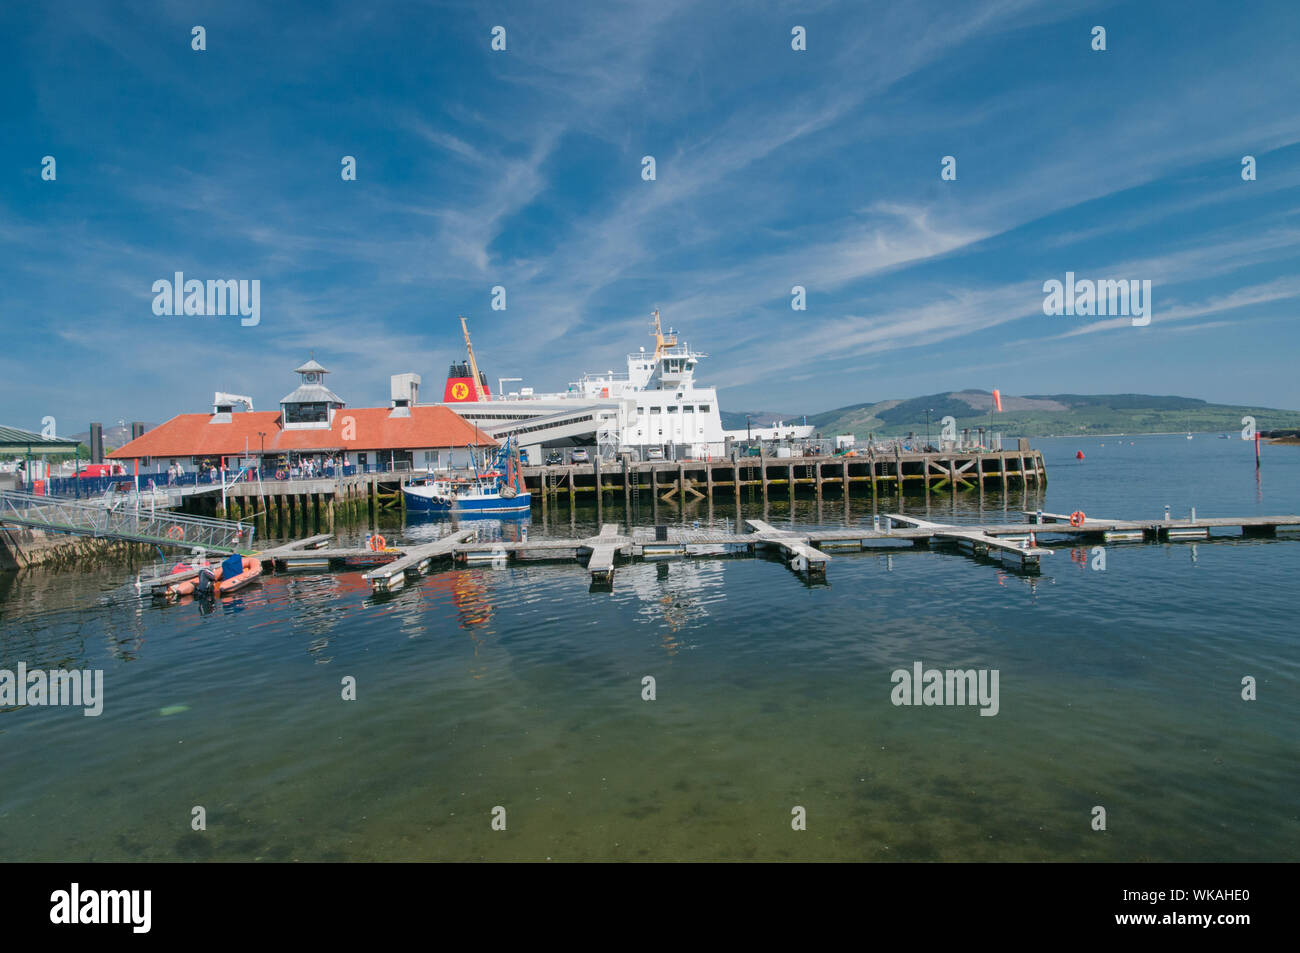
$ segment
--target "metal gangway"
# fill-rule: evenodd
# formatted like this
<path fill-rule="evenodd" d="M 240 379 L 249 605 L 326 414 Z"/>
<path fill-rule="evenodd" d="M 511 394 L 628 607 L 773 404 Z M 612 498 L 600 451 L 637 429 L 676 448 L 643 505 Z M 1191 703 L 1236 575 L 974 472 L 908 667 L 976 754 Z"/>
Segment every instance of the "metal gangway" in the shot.
<path fill-rule="evenodd" d="M 52 532 L 201 550 L 214 553 L 251 553 L 254 527 L 249 523 L 185 515 L 167 510 L 140 509 L 138 497 L 132 507 L 124 501 L 106 504 L 104 499 L 87 501 L 37 495 L 18 491 L 0 491 L 0 524 L 15 524 Z"/>

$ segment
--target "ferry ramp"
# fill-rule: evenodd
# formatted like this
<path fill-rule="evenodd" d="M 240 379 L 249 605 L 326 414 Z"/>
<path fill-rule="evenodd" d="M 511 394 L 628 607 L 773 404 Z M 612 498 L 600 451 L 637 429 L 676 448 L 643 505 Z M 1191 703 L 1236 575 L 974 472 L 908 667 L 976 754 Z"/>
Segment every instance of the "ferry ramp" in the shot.
<path fill-rule="evenodd" d="M 594 442 L 603 411 L 615 408 L 615 404 L 605 406 L 588 404 L 579 408 L 513 421 L 479 425 L 480 429 L 499 441 L 514 437 L 517 443 L 524 445 L 539 445 L 564 441 L 577 442 Z"/>

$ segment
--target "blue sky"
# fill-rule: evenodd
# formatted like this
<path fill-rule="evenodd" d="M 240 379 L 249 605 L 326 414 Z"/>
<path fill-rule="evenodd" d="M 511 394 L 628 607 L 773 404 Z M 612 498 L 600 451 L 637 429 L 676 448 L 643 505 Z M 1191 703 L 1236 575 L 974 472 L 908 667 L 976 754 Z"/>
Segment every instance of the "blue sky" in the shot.
<path fill-rule="evenodd" d="M 156 420 L 209 407 L 214 389 L 246 394 L 267 410 L 297 382 L 289 371 L 310 353 L 335 372 L 328 382 L 353 406 L 386 403 L 390 373 L 420 372 L 426 399 L 438 399 L 448 363 L 462 354 L 457 314 L 467 314 L 484 372 L 553 390 L 585 371 L 622 369 L 622 355 L 645 343 L 652 308 L 710 356 L 700 378 L 721 388 L 723 409 L 812 412 L 852 403 L 975 387 L 1015 394 L 1139 392 L 1300 409 L 1295 359 L 1300 343 L 1300 7 L 1296 4 L 997 2 L 740 4 L 662 1 L 650 3 L 70 3 L 51 8 L 7 3 L 0 24 L 0 422 L 37 429 L 47 413 L 69 434 L 93 420 Z M 155 317 L 152 283 L 179 270 L 188 277 L 260 279 L 261 324 L 241 328 L 236 317 Z M 1042 314 L 1044 280 L 1080 277 L 1152 280 L 1152 323 Z M 356 156 L 358 181 L 340 179 L 341 156 Z M 940 181 L 942 156 L 957 158 L 957 180 Z M 1241 156 L 1257 158 L 1258 180 L 1242 181 Z M 807 288 L 807 311 L 790 309 L 792 286 Z M 492 286 L 507 288 L 507 310 L 490 310 Z M 1107 51 L 1090 49 L 1093 25 L 1107 28 Z M 489 49 L 494 25 L 506 27 L 507 51 Z M 790 49 L 794 25 L 807 28 L 807 51 Z M 207 51 L 191 50 L 192 26 L 205 26 Z M 655 156 L 657 180 L 641 179 L 641 156 Z M 56 157 L 57 180 L 41 179 L 42 156 Z"/>

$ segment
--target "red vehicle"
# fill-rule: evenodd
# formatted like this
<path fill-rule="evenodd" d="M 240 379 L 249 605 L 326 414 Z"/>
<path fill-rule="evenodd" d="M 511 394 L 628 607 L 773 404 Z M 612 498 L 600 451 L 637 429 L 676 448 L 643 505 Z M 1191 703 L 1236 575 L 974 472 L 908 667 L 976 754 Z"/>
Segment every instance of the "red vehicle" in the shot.
<path fill-rule="evenodd" d="M 124 465 L 120 463 L 88 464 L 81 470 L 79 476 L 83 479 L 92 479 L 106 477 L 127 475 Z"/>

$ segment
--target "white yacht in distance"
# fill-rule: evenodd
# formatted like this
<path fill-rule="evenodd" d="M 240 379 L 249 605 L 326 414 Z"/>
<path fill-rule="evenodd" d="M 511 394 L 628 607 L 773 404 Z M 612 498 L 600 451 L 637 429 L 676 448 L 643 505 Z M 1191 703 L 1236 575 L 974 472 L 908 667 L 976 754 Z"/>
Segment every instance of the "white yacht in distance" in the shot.
<path fill-rule="evenodd" d="M 605 460 L 625 451 L 635 459 L 706 458 L 725 454 L 729 435 L 722 428 L 716 389 L 695 384 L 697 366 L 708 355 L 680 342 L 673 328 L 663 331 L 658 310 L 654 311 L 652 324 L 655 347 L 627 355 L 627 373 L 586 374 L 561 393 L 539 394 L 526 387 L 507 395 L 491 393 L 485 376 L 479 369 L 465 328 L 468 361 L 452 364 L 442 403 L 499 440 L 513 436 L 531 463 L 542 463 L 544 448 L 593 445 Z M 807 436 L 812 427 L 789 427 L 796 436 Z"/>

